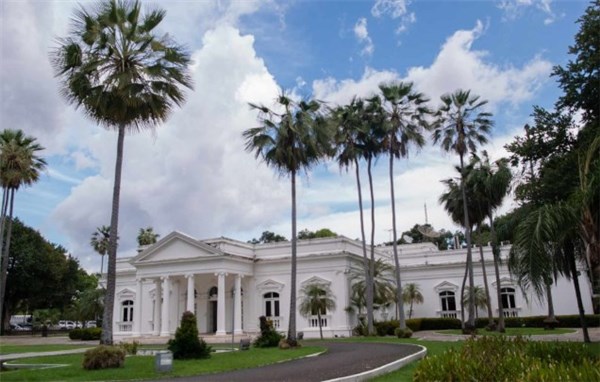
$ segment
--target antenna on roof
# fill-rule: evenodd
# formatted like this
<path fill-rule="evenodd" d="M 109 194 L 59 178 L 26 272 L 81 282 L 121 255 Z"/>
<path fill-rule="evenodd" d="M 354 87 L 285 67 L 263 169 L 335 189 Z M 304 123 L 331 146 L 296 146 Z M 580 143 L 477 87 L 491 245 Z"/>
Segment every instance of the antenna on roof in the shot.
<path fill-rule="evenodd" d="M 420 233 L 429 238 L 436 238 L 440 236 L 439 232 L 433 230 L 433 228 L 429 225 L 428 221 L 428 217 L 426 201 L 424 203 L 425 221 L 425 225 L 419 225 L 417 229 Z"/>

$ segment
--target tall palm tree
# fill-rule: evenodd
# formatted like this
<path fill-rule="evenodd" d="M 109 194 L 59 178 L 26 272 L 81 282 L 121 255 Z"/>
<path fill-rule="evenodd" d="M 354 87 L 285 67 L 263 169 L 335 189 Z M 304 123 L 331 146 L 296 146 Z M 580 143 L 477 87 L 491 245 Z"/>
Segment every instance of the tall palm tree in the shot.
<path fill-rule="evenodd" d="M 90 240 L 90 244 L 94 250 L 101 256 L 101 269 L 100 273 L 102 276 L 103 272 L 104 257 L 108 252 L 110 239 L 110 226 L 102 226 L 97 228 L 93 233 Z"/>
<path fill-rule="evenodd" d="M 483 159 L 479 159 L 473 163 L 474 168 L 470 173 L 468 182 L 473 190 L 474 197 L 483 212 L 482 219 L 487 217 L 489 221 L 492 239 L 492 248 L 495 274 L 496 284 L 496 291 L 498 303 L 498 323 L 495 329 L 500 332 L 505 332 L 504 316 L 501 295 L 501 287 L 499 271 L 500 253 L 494 222 L 493 214 L 496 209 L 500 207 L 504 199 L 510 191 L 512 179 L 512 174 L 509 168 L 508 161 L 505 159 L 498 160 L 491 164 L 487 152 L 483 151 Z M 549 305 L 552 306 L 552 300 L 549 294 Z M 550 288 L 547 286 L 547 293 L 550 294 Z M 487 308 L 490 309 L 490 303 Z"/>
<path fill-rule="evenodd" d="M 282 91 L 276 100 L 276 109 L 271 109 L 262 105 L 249 104 L 252 108 L 259 111 L 258 119 L 261 125 L 244 131 L 243 136 L 246 140 L 246 150 L 255 153 L 256 158 L 261 157 L 267 165 L 275 168 L 279 173 L 289 175 L 291 180 L 291 223 L 292 227 L 291 250 L 290 313 L 287 340 L 290 346 L 297 346 L 296 319 L 296 277 L 297 255 L 296 200 L 296 177 L 299 172 L 307 169 L 318 162 L 326 155 L 330 153 L 329 147 L 330 137 L 328 126 L 320 113 L 321 103 L 315 100 L 304 100 L 296 102 L 288 95 Z"/>
<path fill-rule="evenodd" d="M 156 9 L 143 14 L 141 3 L 136 0 L 105 0 L 88 9 L 82 7 L 75 12 L 72 31 L 67 37 L 59 40 L 59 45 L 51 54 L 52 62 L 57 76 L 62 83 L 61 93 L 69 103 L 83 109 L 85 114 L 104 127 L 117 130 L 117 150 L 110 225 L 111 229 L 108 257 L 107 285 L 101 344 L 113 344 L 112 328 L 115 292 L 115 279 L 120 188 L 125 134 L 156 127 L 167 119 L 175 106 L 181 106 L 185 100 L 184 88 L 192 88 L 188 67 L 190 55 L 166 34 L 158 37 L 156 29 L 165 17 L 165 10 Z"/>
<path fill-rule="evenodd" d="M 412 83 L 397 82 L 378 86 L 381 92 L 385 127 L 384 147 L 389 155 L 389 174 L 392 216 L 393 252 L 395 264 L 396 298 L 396 303 L 399 313 L 399 329 L 406 329 L 405 315 L 403 304 L 401 277 L 397 245 L 397 235 L 393 167 L 395 159 L 408 157 L 410 145 L 420 148 L 424 146 L 425 140 L 422 132 L 428 126 L 424 118 L 431 113 L 427 106 L 428 99 L 421 93 L 414 91 Z"/>
<path fill-rule="evenodd" d="M 424 298 L 421 292 L 419 285 L 415 283 L 408 283 L 404 285 L 402 295 L 403 301 L 410 304 L 409 319 L 412 317 L 413 309 L 413 303 L 421 304 L 424 302 Z"/>
<path fill-rule="evenodd" d="M 322 324 L 322 315 L 329 311 L 335 310 L 336 306 L 335 299 L 329 286 L 327 285 L 316 283 L 312 283 L 302 287 L 300 291 L 300 304 L 299 311 L 304 316 L 317 316 L 320 334 L 320 338 L 323 339 Z"/>
<path fill-rule="evenodd" d="M 489 301 L 488 296 L 484 288 L 478 285 L 476 285 L 473 290 L 474 302 L 476 309 L 476 316 L 478 317 L 478 313 L 479 308 L 484 307 L 489 307 Z M 467 289 L 467 293 L 463 293 L 462 304 L 467 304 L 469 296 L 471 293 L 471 291 Z"/>
<path fill-rule="evenodd" d="M 152 227 L 148 227 L 146 228 L 141 228 L 137 237 L 137 241 L 139 246 L 143 246 L 155 244 L 160 236 L 161 235 L 154 232 Z"/>
<path fill-rule="evenodd" d="M 459 157 L 460 161 L 464 222 L 464 227 L 470 227 L 468 209 L 468 201 L 464 184 L 466 179 L 464 157 L 468 152 L 475 153 L 478 144 L 483 144 L 487 142 L 487 138 L 493 125 L 491 118 L 491 113 L 479 111 L 488 101 L 481 101 L 479 96 L 471 95 L 470 91 L 458 90 L 451 94 L 441 96 L 442 104 L 435 114 L 433 135 L 434 143 L 439 143 L 444 151 L 456 153 Z M 474 283 L 472 258 L 471 237 L 470 231 L 466 229 L 467 251 L 467 266 L 469 270 L 469 283 L 470 289 L 468 309 L 468 321 L 466 327 L 467 331 L 473 331 L 475 327 L 475 311 L 473 291 Z"/>
<path fill-rule="evenodd" d="M 394 301 L 395 291 L 395 284 L 393 275 L 394 269 L 391 265 L 381 259 L 377 259 L 371 266 L 371 261 L 369 258 L 369 269 L 374 269 L 372 280 L 373 284 L 373 298 L 374 310 L 388 305 Z M 351 265 L 349 276 L 352 291 L 358 295 L 364 295 L 368 286 L 367 279 L 371 275 L 364 273 L 363 269 Z"/>
<path fill-rule="evenodd" d="M 366 296 L 365 303 L 367 311 L 367 330 L 370 335 L 375 332 L 374 327 L 373 284 L 370 277 L 369 259 L 367 254 L 367 250 L 364 223 L 364 215 L 361 184 L 359 159 L 364 156 L 363 147 L 360 142 L 360 136 L 366 134 L 365 129 L 369 128 L 365 122 L 365 104 L 363 100 L 359 98 L 353 98 L 348 105 L 339 106 L 331 111 L 330 115 L 333 123 L 336 128 L 334 139 L 336 150 L 336 159 L 340 167 L 347 169 L 354 164 L 357 188 L 360 220 L 361 236 L 361 240 L 363 255 L 363 265 L 366 283 Z"/>
<path fill-rule="evenodd" d="M 36 182 L 39 178 L 40 173 L 45 169 L 46 163 L 44 159 L 38 156 L 38 152 L 45 149 L 36 142 L 36 138 L 26 135 L 20 130 L 12 130 L 8 129 L 0 132 L 0 184 L 2 188 L 2 201 L 0 221 L 0 253 L 1 257 L 0 284 L 0 321 L 4 318 L 3 312 L 8 266 L 8 262 L 12 232 L 15 193 L 22 186 L 27 186 Z"/>

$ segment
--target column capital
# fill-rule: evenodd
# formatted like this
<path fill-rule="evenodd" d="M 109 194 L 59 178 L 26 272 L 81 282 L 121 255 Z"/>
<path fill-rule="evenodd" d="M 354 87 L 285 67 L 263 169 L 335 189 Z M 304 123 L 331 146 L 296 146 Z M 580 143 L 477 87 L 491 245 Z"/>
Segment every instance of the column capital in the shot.
<path fill-rule="evenodd" d="M 137 283 L 141 283 L 146 280 L 145 279 L 144 277 L 136 277 L 136 281 Z"/>
<path fill-rule="evenodd" d="M 244 277 L 244 275 L 242 274 L 236 274 L 236 278 L 241 279 L 245 278 Z"/>
<path fill-rule="evenodd" d="M 215 272 L 214 275 L 216 276 L 223 277 L 228 275 L 228 273 L 226 272 Z"/>
<path fill-rule="evenodd" d="M 187 273 L 184 275 L 186 279 L 194 278 L 195 274 L 193 273 Z"/>
<path fill-rule="evenodd" d="M 163 281 L 169 280 L 169 276 L 168 275 L 166 276 L 162 276 L 161 275 L 160 280 Z"/>

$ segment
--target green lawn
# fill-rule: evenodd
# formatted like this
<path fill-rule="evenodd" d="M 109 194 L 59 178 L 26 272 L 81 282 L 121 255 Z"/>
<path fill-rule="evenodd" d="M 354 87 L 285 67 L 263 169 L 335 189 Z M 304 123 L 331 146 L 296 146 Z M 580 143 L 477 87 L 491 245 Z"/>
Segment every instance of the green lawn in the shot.
<path fill-rule="evenodd" d="M 254 367 L 285 361 L 324 351 L 325 348 L 317 346 L 305 346 L 301 348 L 283 351 L 276 348 L 261 349 L 251 348 L 250 350 L 225 353 L 213 353 L 211 359 L 199 360 L 174 361 L 173 372 L 159 374 L 154 371 L 155 356 L 132 356 L 127 358 L 124 367 L 119 369 L 113 369 L 86 371 L 80 366 L 84 355 L 80 354 L 74 355 L 41 357 L 19 361 L 18 363 L 43 364 L 65 364 L 69 366 L 48 369 L 36 370 L 35 369 L 6 371 L 1 373 L 0 378 L 1 382 L 18 381 L 95 381 L 128 380 L 169 378 L 221 372 Z"/>
<path fill-rule="evenodd" d="M 477 336 L 485 335 L 498 336 L 502 335 L 515 336 L 527 336 L 550 335 L 555 335 L 571 333 L 575 333 L 577 331 L 573 329 L 561 328 L 557 328 L 553 330 L 546 330 L 543 328 L 530 328 L 527 327 L 523 328 L 506 328 L 506 333 L 501 333 L 493 331 L 488 331 L 484 329 L 477 329 Z M 459 329 L 450 329 L 446 330 L 440 330 L 436 332 L 438 333 L 448 335 L 462 335 L 462 331 Z"/>
<path fill-rule="evenodd" d="M 2 344 L 0 347 L 0 355 L 20 353 L 37 352 L 44 352 L 64 350 L 68 350 L 80 348 L 91 348 L 96 344 L 90 345 L 77 345 L 59 344 L 37 345 L 6 345 Z"/>

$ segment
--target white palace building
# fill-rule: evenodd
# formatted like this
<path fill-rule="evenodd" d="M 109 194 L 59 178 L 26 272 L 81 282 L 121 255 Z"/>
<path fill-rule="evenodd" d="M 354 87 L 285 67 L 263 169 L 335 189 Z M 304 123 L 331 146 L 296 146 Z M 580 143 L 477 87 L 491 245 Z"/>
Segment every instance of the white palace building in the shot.
<path fill-rule="evenodd" d="M 199 240 L 178 232 L 173 232 L 154 244 L 140 251 L 137 256 L 117 259 L 114 334 L 117 339 L 141 337 L 169 337 L 174 334 L 183 312 L 187 310 L 196 313 L 198 329 L 202 336 L 232 336 L 255 335 L 259 329 L 259 316 L 267 316 L 281 332 L 287 331 L 289 316 L 291 243 L 283 242 L 256 245 L 225 238 Z M 297 289 L 308 283 L 329 284 L 338 308 L 323 315 L 323 332 L 325 336 L 350 336 L 357 321 L 357 314 L 349 309 L 352 279 L 350 269 L 362 266 L 362 247 L 360 242 L 341 236 L 333 238 L 315 239 L 298 241 Z M 413 305 L 413 317 L 460 317 L 459 298 L 466 256 L 466 249 L 440 251 L 431 243 L 399 245 L 402 283 L 418 283 L 425 303 Z M 500 279 L 506 316 L 523 316 L 544 315 L 548 312 L 544 301 L 540 301 L 529 291 L 522 292 L 511 277 L 503 260 Z M 561 277 L 552 288 L 556 315 L 578 314 L 573 283 Z M 296 312 L 297 330 L 303 332 L 305 338 L 317 337 L 319 332 L 316 316 L 305 317 Z M 493 307 L 497 307 L 496 288 L 491 247 L 484 247 L 484 256 Z M 592 313 L 591 286 L 585 272 L 580 272 L 579 280 L 586 313 Z M 475 285 L 484 285 L 478 249 L 474 249 Z M 376 247 L 377 257 L 393 263 L 390 247 Z M 377 313 L 381 318 L 395 318 L 395 310 L 393 306 L 387 311 L 382 310 Z M 510 246 L 502 246 L 502 258 L 506 259 Z M 479 310 L 479 317 L 486 317 L 485 311 Z"/>

